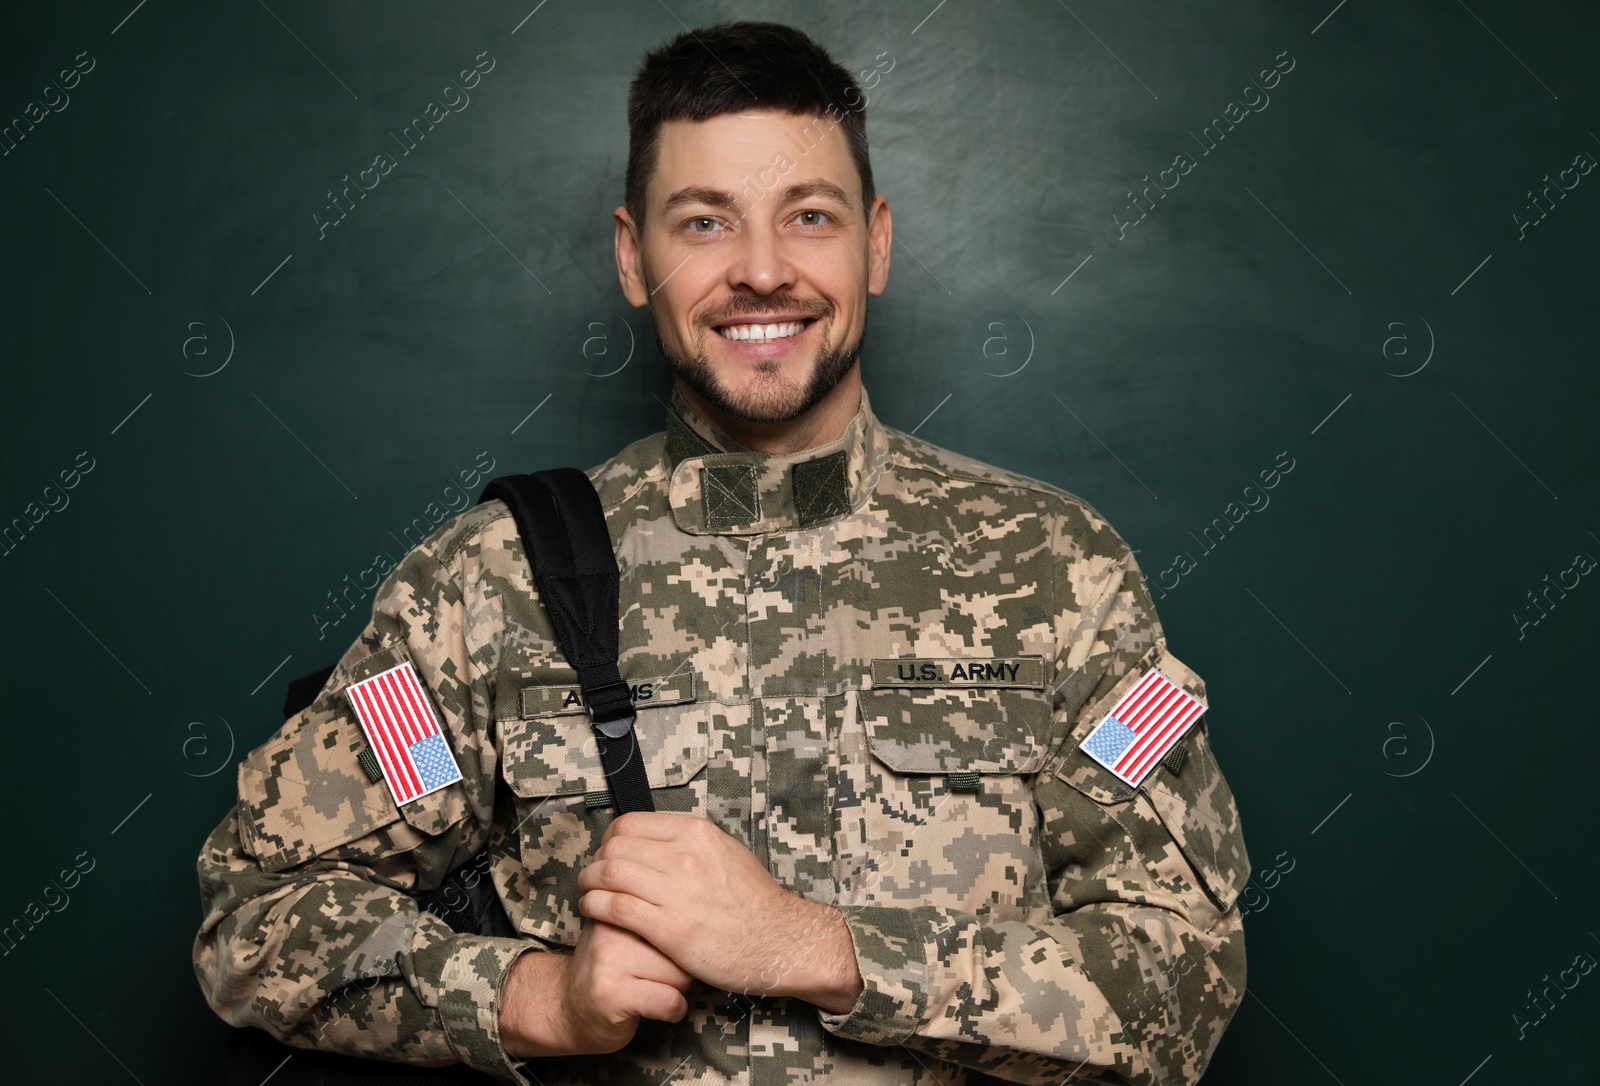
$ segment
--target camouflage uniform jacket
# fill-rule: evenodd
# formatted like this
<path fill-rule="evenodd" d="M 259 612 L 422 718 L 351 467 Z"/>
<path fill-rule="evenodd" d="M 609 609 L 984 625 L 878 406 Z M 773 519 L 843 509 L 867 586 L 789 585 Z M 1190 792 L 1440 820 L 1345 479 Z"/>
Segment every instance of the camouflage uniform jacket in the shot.
<path fill-rule="evenodd" d="M 1055 487 L 963 458 L 880 424 L 866 400 L 840 440 L 790 456 L 744 451 L 675 396 L 665 432 L 638 441 L 589 474 L 601 495 L 621 570 L 621 673 L 636 689 L 639 739 L 657 809 L 702 815 L 744 844 L 788 890 L 842 910 L 865 986 L 853 1008 L 837 1014 L 770 991 L 776 977 L 734 994 L 694 981 L 682 1023 L 647 1021 L 615 1055 L 518 1060 L 504 1052 L 496 1026 L 505 973 L 519 953 L 570 951 L 580 930 L 575 879 L 613 814 L 589 721 L 535 589 L 512 516 L 499 500 L 461 512 L 409 553 L 377 590 L 372 617 L 317 698 L 239 764 L 237 805 L 205 841 L 198 863 L 205 912 L 193 960 L 210 1005 L 229 1023 L 258 1026 L 291 1044 L 435 1066 L 460 1060 L 510 1083 L 665 1083 L 1193 1083 L 1201 1074 L 1244 992 L 1246 959 L 1237 897 L 1251 873 L 1234 800 L 1210 748 L 1206 715 L 1136 790 L 1125 785 L 1078 747 L 1116 699 L 1153 667 L 1204 701 L 1204 682 L 1169 651 L 1144 580 L 1126 543 L 1088 503 Z M 465 780 L 400 806 L 361 766 L 371 758 L 344 688 L 408 659 L 430 693 Z M 524 939 L 457 934 L 413 898 L 489 843 L 489 876 Z"/>

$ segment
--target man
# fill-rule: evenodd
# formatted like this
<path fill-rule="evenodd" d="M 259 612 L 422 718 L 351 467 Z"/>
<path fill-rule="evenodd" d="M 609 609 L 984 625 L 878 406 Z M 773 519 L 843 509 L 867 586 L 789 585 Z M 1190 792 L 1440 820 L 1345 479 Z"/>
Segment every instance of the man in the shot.
<path fill-rule="evenodd" d="M 873 190 L 859 87 L 806 35 L 771 23 L 733 23 L 686 33 L 646 57 L 630 91 L 627 205 L 615 211 L 617 267 L 627 300 L 650 308 L 661 349 L 677 374 L 666 426 L 592 471 L 621 567 L 621 669 L 638 705 L 636 732 L 656 811 L 615 815 L 592 732 L 504 502 L 487 502 L 441 525 L 379 587 L 371 620 L 315 700 L 240 765 L 240 803 L 209 838 L 198 861 L 206 910 L 194 962 L 210 1003 L 229 1022 L 259 1026 L 292 1044 L 423 1064 L 464 1062 L 512 1083 L 805 1082 L 1195 1082 L 1243 994 L 1246 961 L 1236 897 L 1250 875 L 1235 805 L 1208 743 L 1203 681 L 1169 652 L 1143 578 L 1126 544 L 1087 503 L 1055 487 L 967 460 L 882 425 L 871 412 L 858 364 L 868 299 L 886 288 L 893 232 L 888 202 Z M 426 689 L 463 780 L 395 806 L 351 710 L 352 687 L 407 663 Z M 521 938 L 456 933 L 414 900 L 487 843 L 493 883 Z M 1120 765 L 1094 729 L 1158 682 L 1188 722 L 1139 772 Z"/>

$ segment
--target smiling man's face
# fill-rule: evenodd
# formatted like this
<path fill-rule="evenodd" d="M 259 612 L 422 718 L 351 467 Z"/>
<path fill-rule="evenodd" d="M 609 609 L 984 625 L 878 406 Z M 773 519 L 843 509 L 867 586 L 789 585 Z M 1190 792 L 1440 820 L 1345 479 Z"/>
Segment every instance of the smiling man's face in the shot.
<path fill-rule="evenodd" d="M 880 193 L 869 209 L 862 206 L 860 181 L 842 129 L 828 121 L 769 110 L 720 115 L 703 122 L 670 121 L 661 126 L 658 164 L 646 190 L 646 222 L 635 225 L 624 209 L 617 209 L 617 257 L 625 294 L 635 307 L 649 304 L 660 349 L 680 378 L 713 409 L 746 423 L 780 423 L 803 415 L 835 389 L 856 364 L 866 327 L 868 295 L 880 295 L 886 285 L 892 232 L 887 201 Z"/>

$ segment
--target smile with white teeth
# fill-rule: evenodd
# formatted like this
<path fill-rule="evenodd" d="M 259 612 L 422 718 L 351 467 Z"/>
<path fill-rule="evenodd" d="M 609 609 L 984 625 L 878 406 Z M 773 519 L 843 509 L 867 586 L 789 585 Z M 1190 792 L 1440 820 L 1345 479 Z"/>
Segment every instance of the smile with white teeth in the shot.
<path fill-rule="evenodd" d="M 798 334 L 808 325 L 809 320 L 768 324 L 734 324 L 722 326 L 716 329 L 724 338 L 737 341 L 764 342 L 785 338 Z"/>

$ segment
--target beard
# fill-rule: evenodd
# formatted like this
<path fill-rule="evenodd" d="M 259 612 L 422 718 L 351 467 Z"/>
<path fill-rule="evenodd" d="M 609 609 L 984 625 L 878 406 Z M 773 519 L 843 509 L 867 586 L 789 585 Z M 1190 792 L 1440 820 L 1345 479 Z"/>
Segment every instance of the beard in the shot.
<path fill-rule="evenodd" d="M 798 385 L 779 376 L 780 368 L 789 362 L 777 360 L 754 360 L 749 363 L 758 375 L 752 387 L 736 392 L 728 387 L 719 379 L 704 350 L 691 358 L 669 350 L 656 330 L 658 347 L 676 375 L 717 411 L 745 423 L 776 423 L 790 421 L 806 413 L 832 391 L 857 363 L 866 333 L 866 316 L 864 312 L 862 333 L 854 343 L 822 348 L 804 385 Z M 706 336 L 721 335 L 708 326 L 702 333 Z"/>

